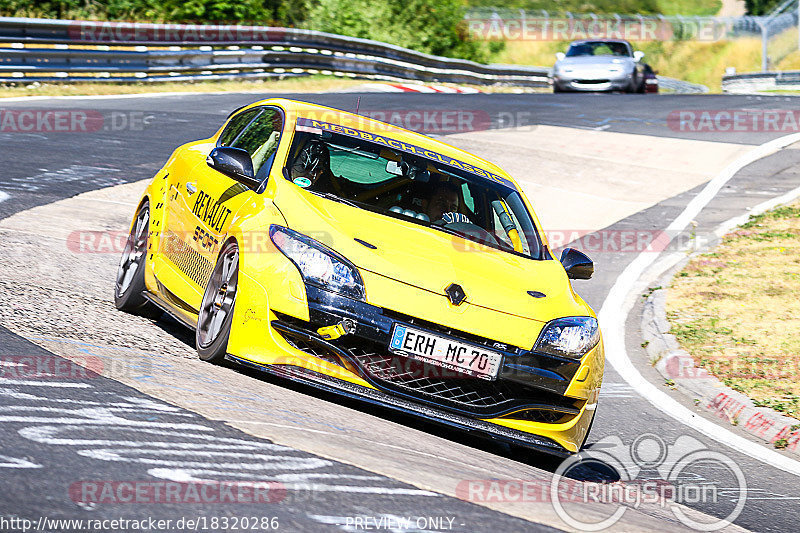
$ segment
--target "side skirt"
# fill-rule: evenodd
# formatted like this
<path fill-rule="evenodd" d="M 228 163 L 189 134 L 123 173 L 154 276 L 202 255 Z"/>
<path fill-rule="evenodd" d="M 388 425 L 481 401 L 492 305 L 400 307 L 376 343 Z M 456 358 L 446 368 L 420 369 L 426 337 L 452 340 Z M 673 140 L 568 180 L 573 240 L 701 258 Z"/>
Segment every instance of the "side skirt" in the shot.
<path fill-rule="evenodd" d="M 158 296 L 148 292 L 144 292 L 144 297 L 167 314 L 189 329 L 194 331 L 196 328 L 196 319 L 187 313 L 182 312 L 180 311 Z"/>

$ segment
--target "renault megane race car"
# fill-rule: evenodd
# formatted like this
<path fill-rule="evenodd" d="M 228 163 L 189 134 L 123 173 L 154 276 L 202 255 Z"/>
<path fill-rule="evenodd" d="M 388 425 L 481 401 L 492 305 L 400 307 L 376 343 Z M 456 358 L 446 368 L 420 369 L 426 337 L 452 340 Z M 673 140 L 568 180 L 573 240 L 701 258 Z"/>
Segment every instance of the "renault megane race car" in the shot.
<path fill-rule="evenodd" d="M 269 99 L 236 110 L 213 137 L 179 146 L 147 187 L 135 214 L 114 287 L 117 308 L 141 314 L 165 311 L 195 331 L 198 355 L 207 362 L 226 359 L 330 391 L 421 416 L 427 420 L 558 455 L 579 452 L 595 414 L 604 363 L 602 340 L 594 312 L 572 289 L 570 279 L 589 279 L 594 264 L 578 250 L 566 249 L 556 261 L 530 204 L 515 181 L 494 164 L 430 138 L 354 114 L 285 99 Z"/>

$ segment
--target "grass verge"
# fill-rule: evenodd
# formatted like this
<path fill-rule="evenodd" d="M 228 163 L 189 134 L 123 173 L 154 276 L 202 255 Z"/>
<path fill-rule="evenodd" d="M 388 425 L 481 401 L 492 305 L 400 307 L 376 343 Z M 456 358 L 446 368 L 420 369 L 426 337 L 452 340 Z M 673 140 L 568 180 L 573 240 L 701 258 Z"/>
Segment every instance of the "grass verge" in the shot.
<path fill-rule="evenodd" d="M 314 76 L 285 78 L 281 80 L 223 81 L 212 81 L 173 83 L 132 83 L 128 84 L 98 83 L 93 82 L 61 84 L 37 83 L 26 85 L 19 84 L 15 85 L 8 84 L 0 87 L 0 98 L 27 96 L 83 96 L 173 92 L 313 92 L 329 91 L 350 88 L 366 83 L 365 81 L 318 75 Z"/>
<path fill-rule="evenodd" d="M 676 336 L 681 346 L 692 355 L 696 362 L 730 387 L 748 395 L 759 406 L 769 407 L 789 416 L 800 418 L 800 273 L 800 201 L 755 217 L 725 237 L 714 251 L 694 257 L 675 279 L 667 298 L 667 314 L 672 326 L 671 333 Z"/>
<path fill-rule="evenodd" d="M 373 81 L 318 75 L 313 76 L 288 78 L 281 80 L 224 81 L 211 81 L 149 84 L 143 83 L 109 84 L 92 82 L 55 84 L 44 83 L 0 85 L 0 99 L 5 98 L 27 96 L 82 96 L 180 92 L 212 93 L 217 92 L 243 92 L 264 93 L 268 92 L 299 93 L 314 93 L 355 88 Z M 484 86 L 457 84 L 461 87 L 472 87 L 486 93 L 524 93 L 551 92 L 549 88 L 523 88 L 503 85 L 493 86 Z M 455 86 L 444 83 L 439 85 Z"/>

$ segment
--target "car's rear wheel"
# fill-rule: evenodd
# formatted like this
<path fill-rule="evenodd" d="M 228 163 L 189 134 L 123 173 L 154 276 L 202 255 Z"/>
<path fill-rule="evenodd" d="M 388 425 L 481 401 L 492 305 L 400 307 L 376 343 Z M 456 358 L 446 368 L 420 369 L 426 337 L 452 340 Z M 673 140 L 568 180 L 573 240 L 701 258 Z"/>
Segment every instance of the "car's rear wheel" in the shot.
<path fill-rule="evenodd" d="M 145 266 L 148 248 L 150 212 L 149 203 L 145 201 L 137 213 L 126 243 L 118 268 L 115 285 L 115 306 L 122 311 L 153 317 L 159 315 L 160 311 L 144 297 L 146 289 L 145 282 Z"/>
<path fill-rule="evenodd" d="M 222 249 L 205 291 L 200 308 L 196 332 L 196 345 L 199 357 L 204 361 L 215 362 L 221 361 L 226 354 L 238 286 L 239 252 L 238 245 L 233 241 L 229 241 Z"/>

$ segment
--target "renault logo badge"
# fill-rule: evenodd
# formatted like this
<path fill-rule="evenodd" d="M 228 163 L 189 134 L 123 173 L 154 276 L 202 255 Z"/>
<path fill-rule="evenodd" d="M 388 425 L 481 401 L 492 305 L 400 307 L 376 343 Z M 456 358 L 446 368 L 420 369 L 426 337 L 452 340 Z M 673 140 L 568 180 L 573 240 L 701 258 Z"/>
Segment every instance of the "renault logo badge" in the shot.
<path fill-rule="evenodd" d="M 450 302 L 454 305 L 458 306 L 466 299 L 466 295 L 463 289 L 460 285 L 453 283 L 448 286 L 445 290 L 445 292 Z"/>

